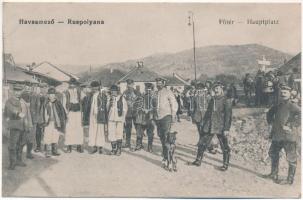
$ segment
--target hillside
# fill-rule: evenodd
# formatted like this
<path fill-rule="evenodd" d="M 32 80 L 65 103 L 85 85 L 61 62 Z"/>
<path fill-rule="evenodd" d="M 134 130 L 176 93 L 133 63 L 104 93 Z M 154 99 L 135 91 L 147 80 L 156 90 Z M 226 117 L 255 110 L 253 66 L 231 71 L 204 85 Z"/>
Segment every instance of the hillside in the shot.
<path fill-rule="evenodd" d="M 242 75 L 247 72 L 256 72 L 258 67 L 257 59 L 262 59 L 263 55 L 265 56 L 267 60 L 270 60 L 273 66 L 277 67 L 284 63 L 284 59 L 288 60 L 293 56 L 265 46 L 257 44 L 249 44 L 245 45 L 221 45 L 201 47 L 196 49 L 197 67 L 197 78 L 202 74 L 206 74 L 210 77 L 222 73 Z M 161 72 L 162 75 L 171 75 L 173 71 L 187 78 L 194 78 L 193 57 L 193 53 L 192 49 L 187 50 L 171 54 L 157 54 L 145 57 L 141 59 L 144 63 L 144 66 L 158 73 Z M 130 60 L 120 63 L 110 63 L 93 69 L 93 74 L 105 68 L 119 69 L 123 71 L 128 71 L 136 65 L 137 60 Z"/>

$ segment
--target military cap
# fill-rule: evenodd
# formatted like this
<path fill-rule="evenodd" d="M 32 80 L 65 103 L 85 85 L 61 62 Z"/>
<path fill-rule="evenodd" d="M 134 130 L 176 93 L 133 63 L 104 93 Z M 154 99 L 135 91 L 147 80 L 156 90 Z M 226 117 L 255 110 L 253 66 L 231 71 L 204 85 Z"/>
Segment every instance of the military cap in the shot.
<path fill-rule="evenodd" d="M 54 87 L 50 87 L 48 90 L 48 94 L 56 94 L 56 89 Z"/>
<path fill-rule="evenodd" d="M 292 89 L 288 86 L 285 84 L 280 84 L 279 86 L 281 90 L 287 90 L 291 91 Z"/>
<path fill-rule="evenodd" d="M 145 87 L 149 89 L 152 88 L 153 88 L 153 84 L 151 83 L 145 83 Z"/>
<path fill-rule="evenodd" d="M 13 84 L 13 90 L 16 91 L 20 91 L 24 89 L 24 87 L 23 86 L 19 84 L 15 84 L 14 86 Z"/>
<path fill-rule="evenodd" d="M 119 91 L 119 89 L 117 85 L 112 85 L 110 89 L 112 91 Z"/>
<path fill-rule="evenodd" d="M 206 86 L 201 82 L 197 82 L 196 87 L 198 89 L 202 89 Z"/>
<path fill-rule="evenodd" d="M 49 84 L 45 83 L 41 82 L 43 83 L 39 83 L 39 87 L 44 88 L 48 87 L 48 85 Z"/>
<path fill-rule="evenodd" d="M 135 82 L 131 79 L 128 79 L 126 80 L 127 84 L 131 84 Z"/>
<path fill-rule="evenodd" d="M 212 88 L 219 87 L 217 86 L 222 87 L 224 86 L 222 82 L 218 81 L 217 81 L 213 84 Z"/>
<path fill-rule="evenodd" d="M 70 78 L 69 83 L 70 84 L 74 84 L 74 85 L 78 84 L 78 81 L 74 78 Z"/>
<path fill-rule="evenodd" d="M 100 82 L 95 80 L 96 81 L 92 81 L 90 84 L 91 87 L 100 87 Z"/>

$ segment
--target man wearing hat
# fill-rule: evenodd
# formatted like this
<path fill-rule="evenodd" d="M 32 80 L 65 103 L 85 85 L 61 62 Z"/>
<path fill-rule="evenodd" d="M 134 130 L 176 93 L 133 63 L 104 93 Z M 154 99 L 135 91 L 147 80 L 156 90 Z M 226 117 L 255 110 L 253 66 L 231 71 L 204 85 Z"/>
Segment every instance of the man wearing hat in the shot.
<path fill-rule="evenodd" d="M 93 93 L 92 91 L 92 87 L 90 83 L 85 83 L 87 84 L 82 84 L 83 92 L 84 90 L 85 95 L 81 101 L 81 110 L 82 124 L 84 137 L 84 141 L 85 145 L 88 145 L 89 137 L 89 128 L 90 116 L 92 100 Z"/>
<path fill-rule="evenodd" d="M 125 82 L 127 82 L 127 88 L 123 94 L 123 95 L 126 100 L 128 105 L 128 109 L 126 114 L 125 125 L 126 142 L 124 146 L 124 148 L 130 148 L 131 150 L 131 137 L 132 125 L 135 121 L 136 116 L 135 115 L 134 106 L 133 108 L 134 103 L 139 95 L 140 95 L 138 91 L 134 89 L 134 81 L 131 79 L 129 79 Z"/>
<path fill-rule="evenodd" d="M 83 136 L 81 124 L 81 115 L 80 108 L 81 92 L 77 81 L 75 78 L 71 78 L 69 82 L 69 88 L 64 93 L 63 101 L 68 116 L 68 120 L 66 128 L 65 141 L 65 145 L 67 145 L 67 151 L 69 154 L 72 150 L 72 146 L 75 145 L 77 146 L 77 151 L 81 153 L 83 152 L 82 143 L 83 145 Z"/>
<path fill-rule="evenodd" d="M 214 136 L 216 135 L 220 143 L 221 148 L 223 153 L 223 165 L 220 169 L 223 171 L 227 171 L 229 164 L 230 152 L 230 148 L 229 148 L 227 136 L 231 125 L 232 115 L 232 101 L 224 96 L 223 85 L 221 82 L 217 82 L 213 85 L 214 95 L 208 105 L 207 110 L 205 114 L 203 123 L 202 130 L 205 134 L 200 138 L 198 145 L 198 149 L 197 156 L 195 161 L 190 164 L 200 166 L 203 158 L 203 155 L 209 144 Z"/>
<path fill-rule="evenodd" d="M 60 135 L 64 134 L 65 132 L 67 118 L 65 110 L 60 100 L 57 100 L 56 92 L 55 88 L 52 87 L 48 89 L 48 94 L 49 100 L 46 106 L 45 115 L 46 113 L 45 118 L 46 122 L 44 136 L 43 141 L 46 147 L 46 150 L 45 155 L 48 159 L 51 155 L 55 156 L 59 156 L 60 155 L 57 150 L 58 150 L 58 144 Z"/>
<path fill-rule="evenodd" d="M 99 81 L 93 81 L 91 82 L 91 86 L 93 93 L 91 103 L 90 115 L 89 120 L 89 136 L 88 145 L 93 148 L 91 152 L 89 153 L 93 154 L 99 151 L 99 155 L 103 153 L 103 147 L 105 144 L 105 126 L 108 122 L 107 117 L 107 97 L 104 91 L 105 90 L 101 90 L 101 85 Z"/>
<path fill-rule="evenodd" d="M 168 135 L 170 131 L 172 122 L 176 115 L 177 109 L 178 111 L 178 106 L 177 102 L 173 93 L 165 87 L 165 80 L 162 78 L 157 78 L 156 81 L 158 91 L 155 93 L 155 97 L 153 102 L 154 116 L 156 122 L 158 135 L 160 138 L 162 146 L 162 153 L 163 157 L 162 164 L 165 164 L 168 158 L 166 146 L 166 144 L 168 141 Z"/>
<path fill-rule="evenodd" d="M 27 165 L 22 161 L 22 148 L 26 142 L 25 130 L 26 112 L 23 107 L 22 104 L 21 100 L 21 96 L 23 89 L 24 88 L 20 85 L 14 85 L 13 88 L 14 91 L 13 96 L 8 99 L 5 104 L 4 113 L 3 117 L 4 116 L 6 120 L 10 135 L 9 136 L 9 147 L 8 145 L 9 153 L 9 157 L 10 163 L 9 168 L 10 170 L 14 170 L 16 166 L 21 166 L 23 167 Z"/>
<path fill-rule="evenodd" d="M 108 121 L 108 139 L 111 143 L 112 148 L 111 155 L 115 155 L 120 156 L 121 154 L 122 143 L 123 135 L 123 128 L 126 118 L 126 116 L 128 108 L 128 104 L 124 96 L 119 93 L 119 89 L 117 85 L 112 85 L 110 89 L 110 99 L 108 105 L 108 117 L 107 115 Z"/>
<path fill-rule="evenodd" d="M 298 141 L 300 134 L 298 130 L 300 129 L 300 107 L 294 103 L 290 102 L 291 92 L 291 88 L 285 85 L 280 85 L 280 91 L 281 99 L 279 104 L 271 107 L 267 114 L 267 123 L 271 126 L 271 130 L 270 137 L 272 141 L 269 151 L 269 155 L 271 158 L 271 173 L 263 177 L 273 179 L 276 183 L 283 184 L 293 184 L 296 168 L 297 161 L 296 146 L 296 141 Z M 288 172 L 288 176 L 286 180 L 279 180 L 278 176 L 279 166 L 279 153 L 283 148 L 286 153 L 286 158 L 289 164 Z"/>
<path fill-rule="evenodd" d="M 30 109 L 31 111 L 33 124 L 36 135 L 36 147 L 35 152 L 40 152 L 41 150 L 41 143 L 43 136 L 44 132 L 45 118 L 45 112 L 44 114 L 45 109 L 48 99 L 47 95 L 48 89 L 48 84 L 46 83 L 40 83 L 37 91 L 33 94 L 32 95 L 30 105 Z"/>
<path fill-rule="evenodd" d="M 152 112 L 152 100 L 153 94 L 152 90 L 153 88 L 153 84 L 151 83 L 145 83 L 145 94 L 142 95 L 138 97 L 134 105 L 134 109 L 136 113 L 135 126 L 136 126 L 137 138 L 136 146 L 135 150 L 140 150 L 144 148 L 142 144 L 145 129 L 147 131 L 148 141 L 148 152 L 152 152 L 153 135 L 154 127 L 152 120 L 153 119 Z"/>

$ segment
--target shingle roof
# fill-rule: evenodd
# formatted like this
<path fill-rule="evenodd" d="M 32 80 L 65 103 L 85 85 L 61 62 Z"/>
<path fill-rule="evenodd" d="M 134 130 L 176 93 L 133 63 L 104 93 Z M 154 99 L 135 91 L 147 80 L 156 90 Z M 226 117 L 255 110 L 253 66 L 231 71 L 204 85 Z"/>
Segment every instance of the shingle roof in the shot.
<path fill-rule="evenodd" d="M 285 73 L 289 73 L 294 68 L 298 68 L 299 73 L 301 73 L 301 53 L 299 53 L 279 68 L 280 71 L 285 74 Z"/>
<path fill-rule="evenodd" d="M 126 82 L 127 79 L 131 79 L 135 81 L 136 82 L 154 82 L 156 78 L 163 77 L 152 71 L 151 71 L 145 67 L 139 66 L 133 69 L 119 80 L 118 82 Z"/>

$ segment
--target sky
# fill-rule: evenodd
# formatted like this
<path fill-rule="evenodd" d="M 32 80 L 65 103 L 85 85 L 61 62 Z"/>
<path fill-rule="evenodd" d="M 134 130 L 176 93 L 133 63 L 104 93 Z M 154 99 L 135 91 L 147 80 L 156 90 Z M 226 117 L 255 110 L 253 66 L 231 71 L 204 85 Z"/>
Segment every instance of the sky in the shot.
<path fill-rule="evenodd" d="M 280 50 L 287 53 L 294 54 L 301 52 L 301 17 L 300 4 L 276 4 L 249 3 L 244 4 L 202 3 L 131 3 L 127 4 L 117 3 L 5 3 L 3 15 L 4 49 L 5 53 L 12 53 L 16 63 L 27 63 L 47 61 L 58 65 L 62 64 L 81 65 L 101 65 L 113 62 L 120 62 L 131 59 L 135 59 L 159 53 L 173 53 L 192 48 L 193 44 L 192 31 L 192 26 L 188 26 L 188 11 L 194 12 L 196 43 L 197 47 L 213 45 L 234 45 L 256 43 Z M 65 22 L 64 24 L 44 25 L 19 25 L 19 19 L 31 20 L 52 19 Z M 263 19 L 280 20 L 278 25 L 263 26 L 246 24 L 247 19 Z M 67 19 L 80 20 L 104 20 L 105 24 L 101 25 L 67 25 Z M 233 25 L 219 25 L 219 19 L 232 19 L 237 22 Z"/>

